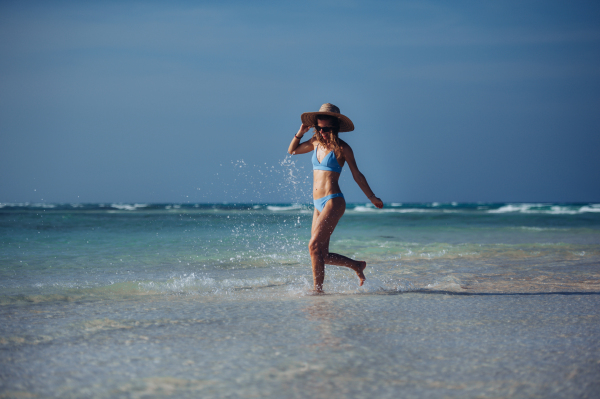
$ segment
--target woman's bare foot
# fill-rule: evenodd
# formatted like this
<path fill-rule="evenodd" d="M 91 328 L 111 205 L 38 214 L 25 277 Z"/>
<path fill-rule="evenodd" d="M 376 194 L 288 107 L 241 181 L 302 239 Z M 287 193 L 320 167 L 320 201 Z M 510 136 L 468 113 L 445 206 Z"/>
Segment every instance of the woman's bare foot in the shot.
<path fill-rule="evenodd" d="M 358 276 L 360 281 L 359 286 L 361 286 L 365 283 L 364 282 L 366 279 L 363 272 L 366 267 L 366 262 L 364 261 L 358 261 L 359 265 L 360 264 L 357 270 L 356 271 L 357 276 Z"/>

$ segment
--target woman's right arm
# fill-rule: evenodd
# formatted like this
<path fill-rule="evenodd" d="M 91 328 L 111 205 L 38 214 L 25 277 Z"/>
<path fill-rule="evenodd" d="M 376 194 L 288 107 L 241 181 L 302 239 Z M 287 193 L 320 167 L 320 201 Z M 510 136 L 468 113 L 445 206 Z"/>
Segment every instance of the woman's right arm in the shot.
<path fill-rule="evenodd" d="M 300 154 L 307 153 L 314 150 L 312 142 L 312 138 L 305 142 L 300 144 L 300 141 L 304 134 L 310 130 L 310 126 L 305 126 L 307 125 L 302 124 L 298 132 L 294 137 L 291 142 L 287 153 L 294 155 L 295 154 Z"/>

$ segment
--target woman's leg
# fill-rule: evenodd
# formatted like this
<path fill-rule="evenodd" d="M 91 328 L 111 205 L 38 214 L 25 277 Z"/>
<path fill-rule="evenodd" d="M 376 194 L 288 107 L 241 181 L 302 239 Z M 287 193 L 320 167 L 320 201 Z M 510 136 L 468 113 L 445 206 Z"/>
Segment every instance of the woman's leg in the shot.
<path fill-rule="evenodd" d="M 315 291 L 321 292 L 324 279 L 325 264 L 349 267 L 356 272 L 360 280 L 361 287 L 365 279 L 363 272 L 366 266 L 366 262 L 359 261 L 355 261 L 347 257 L 333 253 L 329 253 L 329 244 L 331 235 L 345 211 L 345 201 L 343 197 L 337 197 L 328 201 L 321 212 L 315 209 L 313 216 L 311 239 L 309 245 L 309 249 L 311 257 L 313 270 L 314 286 Z"/>

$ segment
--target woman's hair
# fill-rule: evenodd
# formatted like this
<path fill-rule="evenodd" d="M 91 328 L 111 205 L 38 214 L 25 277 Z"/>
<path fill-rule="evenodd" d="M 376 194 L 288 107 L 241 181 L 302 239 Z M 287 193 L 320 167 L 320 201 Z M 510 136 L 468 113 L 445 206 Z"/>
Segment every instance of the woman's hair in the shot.
<path fill-rule="evenodd" d="M 342 160 L 344 159 L 342 151 L 340 139 L 339 139 L 338 135 L 340 127 L 340 122 L 338 118 L 330 115 L 317 115 L 317 125 L 319 120 L 327 120 L 333 122 L 332 131 L 328 133 L 323 132 L 324 135 L 329 135 L 329 143 L 332 143 L 334 153 L 337 158 Z M 328 143 L 324 140 L 319 131 L 317 131 L 315 126 L 315 132 L 313 136 L 318 143 L 326 147 Z"/>

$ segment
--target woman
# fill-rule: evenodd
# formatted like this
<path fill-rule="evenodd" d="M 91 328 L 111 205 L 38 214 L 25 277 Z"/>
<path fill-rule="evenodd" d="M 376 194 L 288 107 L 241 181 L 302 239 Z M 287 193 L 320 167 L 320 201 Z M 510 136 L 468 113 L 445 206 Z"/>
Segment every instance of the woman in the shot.
<path fill-rule="evenodd" d="M 334 105 L 327 103 L 322 106 L 318 112 L 303 113 L 301 116 L 302 124 L 298 132 L 293 138 L 288 151 L 291 155 L 302 154 L 314 151 L 312 159 L 314 184 L 313 185 L 314 210 L 309 249 L 312 262 L 314 285 L 315 292 L 322 292 L 325 273 L 325 264 L 344 266 L 355 271 L 360 281 L 359 286 L 363 285 L 365 278 L 363 271 L 366 267 L 366 262 L 353 260 L 345 256 L 329 252 L 330 238 L 338 222 L 344 213 L 346 205 L 345 200 L 338 183 L 342 167 L 347 163 L 354 179 L 365 194 L 377 208 L 383 208 L 383 203 L 371 190 L 364 176 L 357 167 L 353 152 L 349 145 L 338 137 L 338 132 L 348 132 L 354 130 L 354 125 L 349 118 L 341 114 L 339 108 Z M 316 131 L 308 141 L 300 143 L 303 136 L 312 126 Z"/>

